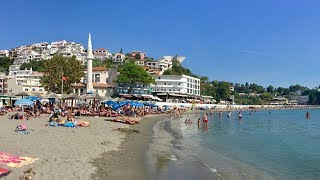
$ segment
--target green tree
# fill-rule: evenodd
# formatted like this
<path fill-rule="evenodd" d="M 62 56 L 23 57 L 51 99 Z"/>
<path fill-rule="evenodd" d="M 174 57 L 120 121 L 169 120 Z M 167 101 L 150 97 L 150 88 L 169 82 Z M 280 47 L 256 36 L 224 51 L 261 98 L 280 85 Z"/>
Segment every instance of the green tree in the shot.
<path fill-rule="evenodd" d="M 147 73 L 143 68 L 133 63 L 126 63 L 121 66 L 120 66 L 118 70 L 120 74 L 118 77 L 119 78 L 115 81 L 119 84 L 127 84 L 129 87 L 129 94 L 131 94 L 132 87 L 137 84 L 142 84 L 147 85 L 155 82 L 155 81 L 152 76 Z"/>
<path fill-rule="evenodd" d="M 267 92 L 272 93 L 274 92 L 274 87 L 271 85 L 267 87 Z"/>
<path fill-rule="evenodd" d="M 269 101 L 273 99 L 273 95 L 272 94 L 268 92 L 265 92 L 260 95 L 260 99 L 264 101 Z"/>
<path fill-rule="evenodd" d="M 219 85 L 217 91 L 217 97 L 215 98 L 219 97 L 220 99 L 217 99 L 217 101 L 221 99 L 223 100 L 229 100 L 230 98 L 230 84 L 231 83 L 222 81 L 218 83 L 220 84 Z"/>
<path fill-rule="evenodd" d="M 77 60 L 75 56 L 69 58 L 67 57 L 62 57 L 61 55 L 57 55 L 52 58 L 45 61 L 45 65 L 46 73 L 42 78 L 40 82 L 44 86 L 46 90 L 50 92 L 61 93 L 62 80 L 62 76 L 66 77 L 66 80 L 64 82 L 64 92 L 69 93 L 71 92 L 71 84 L 73 83 L 80 82 L 80 80 L 84 75 L 84 74 L 81 63 Z"/>
<path fill-rule="evenodd" d="M 7 73 L 9 69 L 9 66 L 13 64 L 14 59 L 7 58 L 5 57 L 1 57 L 0 60 L 0 72 L 2 72 Z"/>
<path fill-rule="evenodd" d="M 103 61 L 102 61 L 99 59 L 94 59 L 92 62 L 92 66 L 95 67 L 99 67 L 103 66 Z"/>
<path fill-rule="evenodd" d="M 32 70 L 41 72 L 45 72 L 46 71 L 45 64 L 45 60 L 35 61 L 37 60 L 33 60 L 28 63 L 23 63 L 20 67 L 21 71 L 23 69 L 28 69 L 32 68 Z"/>

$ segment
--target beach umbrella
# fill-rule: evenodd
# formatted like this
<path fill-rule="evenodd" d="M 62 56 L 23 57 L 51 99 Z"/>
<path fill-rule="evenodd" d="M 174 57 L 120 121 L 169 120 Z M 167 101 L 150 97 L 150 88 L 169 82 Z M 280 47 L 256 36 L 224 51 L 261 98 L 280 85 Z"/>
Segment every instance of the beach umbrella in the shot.
<path fill-rule="evenodd" d="M 110 101 L 114 100 L 109 96 L 106 96 L 105 100 L 104 98 L 104 103 L 105 101 L 109 101 L 112 100 Z"/>
<path fill-rule="evenodd" d="M 44 96 L 38 93 L 37 92 L 34 96 L 39 98 L 42 99 L 44 98 Z"/>
<path fill-rule="evenodd" d="M 69 94 L 67 97 L 66 95 L 66 99 L 71 99 L 71 109 L 73 106 L 73 101 L 76 100 L 81 99 L 79 95 L 75 93 L 73 93 Z"/>
<path fill-rule="evenodd" d="M 60 97 L 55 93 L 51 93 L 47 95 L 46 98 L 49 99 L 49 98 L 52 99 L 57 99 Z"/>
<path fill-rule="evenodd" d="M 90 104 L 89 103 L 82 100 L 80 101 L 79 101 L 75 104 L 78 106 L 89 106 Z"/>
<path fill-rule="evenodd" d="M 17 92 L 16 96 L 21 96 L 23 98 L 25 96 L 29 96 L 29 94 L 24 91 L 22 91 L 18 93 Z"/>
<path fill-rule="evenodd" d="M 110 100 L 108 101 L 104 101 L 103 103 L 108 105 L 109 106 L 113 106 L 117 104 L 116 102 Z"/>
<path fill-rule="evenodd" d="M 32 101 L 39 101 L 43 98 L 41 98 L 34 96 L 29 96 L 25 99 L 28 99 Z"/>
<path fill-rule="evenodd" d="M 144 102 L 144 104 L 143 102 L 144 106 L 157 107 L 157 105 L 152 103 Z"/>
<path fill-rule="evenodd" d="M 28 99 L 20 99 L 16 101 L 14 105 L 16 106 L 21 105 L 19 106 L 24 106 L 25 105 L 30 106 L 34 104 L 34 102 Z"/>
<path fill-rule="evenodd" d="M 39 101 L 42 103 L 40 104 L 44 104 L 49 103 L 49 100 L 47 99 L 43 99 Z"/>

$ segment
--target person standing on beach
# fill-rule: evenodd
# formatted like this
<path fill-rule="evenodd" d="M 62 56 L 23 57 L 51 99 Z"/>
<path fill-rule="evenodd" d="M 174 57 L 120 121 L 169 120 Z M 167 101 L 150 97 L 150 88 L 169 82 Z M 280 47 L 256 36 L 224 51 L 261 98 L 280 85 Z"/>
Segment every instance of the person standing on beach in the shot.
<path fill-rule="evenodd" d="M 206 113 L 203 117 L 203 122 L 205 127 L 209 126 L 208 125 L 208 119 Z"/>

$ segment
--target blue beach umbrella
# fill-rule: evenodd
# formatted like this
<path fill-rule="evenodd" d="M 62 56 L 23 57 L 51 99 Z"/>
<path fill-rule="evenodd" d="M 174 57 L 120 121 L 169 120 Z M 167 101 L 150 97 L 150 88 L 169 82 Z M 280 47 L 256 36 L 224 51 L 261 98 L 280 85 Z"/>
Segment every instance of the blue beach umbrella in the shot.
<path fill-rule="evenodd" d="M 32 101 L 36 101 L 39 100 L 39 101 L 43 98 L 40 98 L 36 96 L 30 96 L 24 99 L 28 99 Z"/>
<path fill-rule="evenodd" d="M 28 99 L 20 99 L 16 101 L 14 105 L 16 106 L 21 105 L 19 106 L 24 106 L 25 105 L 30 106 L 34 104 L 34 102 Z"/>
<path fill-rule="evenodd" d="M 155 104 L 150 103 L 146 102 L 142 103 L 144 104 L 144 106 L 157 107 L 157 105 Z"/>
<path fill-rule="evenodd" d="M 109 106 L 113 106 L 117 104 L 116 102 L 109 100 L 110 101 L 105 101 L 104 104 L 107 104 Z"/>

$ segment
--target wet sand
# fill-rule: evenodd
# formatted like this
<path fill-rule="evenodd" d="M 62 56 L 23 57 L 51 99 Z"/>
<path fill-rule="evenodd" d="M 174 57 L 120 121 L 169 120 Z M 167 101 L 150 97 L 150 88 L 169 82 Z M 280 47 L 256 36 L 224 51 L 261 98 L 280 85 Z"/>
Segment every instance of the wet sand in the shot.
<path fill-rule="evenodd" d="M 90 163 L 98 169 L 94 174 L 90 175 L 92 179 L 123 179 L 140 180 L 144 180 L 151 179 L 147 175 L 145 164 L 145 154 L 147 150 L 149 142 L 151 142 L 152 138 L 153 132 L 152 128 L 157 121 L 164 119 L 164 117 L 168 117 L 170 115 L 161 115 L 157 116 L 148 116 L 143 119 L 140 124 L 131 126 L 129 127 L 139 131 L 139 133 L 134 133 L 130 132 L 124 133 L 126 137 L 121 145 L 120 150 L 116 151 L 111 151 L 104 153 L 99 157 L 95 159 Z"/>

